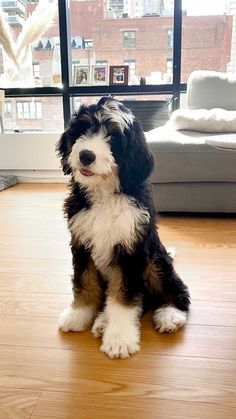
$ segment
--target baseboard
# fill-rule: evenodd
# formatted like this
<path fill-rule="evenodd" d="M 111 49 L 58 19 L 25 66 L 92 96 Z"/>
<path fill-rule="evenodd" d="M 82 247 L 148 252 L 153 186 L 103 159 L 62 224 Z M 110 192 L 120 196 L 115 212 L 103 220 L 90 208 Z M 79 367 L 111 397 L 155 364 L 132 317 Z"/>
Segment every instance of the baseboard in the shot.
<path fill-rule="evenodd" d="M 62 172 L 61 171 L 51 170 L 0 170 L 0 175 L 13 175 L 17 176 L 18 182 L 21 183 L 67 183 L 69 178 L 68 176 L 64 176 Z"/>

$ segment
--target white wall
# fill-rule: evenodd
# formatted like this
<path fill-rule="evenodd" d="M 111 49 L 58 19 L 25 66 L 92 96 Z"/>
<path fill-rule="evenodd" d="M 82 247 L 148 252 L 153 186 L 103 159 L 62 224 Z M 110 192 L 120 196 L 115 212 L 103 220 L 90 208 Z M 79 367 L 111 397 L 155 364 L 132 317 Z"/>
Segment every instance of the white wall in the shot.
<path fill-rule="evenodd" d="M 11 133 L 7 134 L 0 134 L 0 174 L 15 174 L 20 182 L 66 182 L 67 178 L 63 175 L 58 157 L 56 156 L 55 147 L 60 135 L 59 133 Z"/>

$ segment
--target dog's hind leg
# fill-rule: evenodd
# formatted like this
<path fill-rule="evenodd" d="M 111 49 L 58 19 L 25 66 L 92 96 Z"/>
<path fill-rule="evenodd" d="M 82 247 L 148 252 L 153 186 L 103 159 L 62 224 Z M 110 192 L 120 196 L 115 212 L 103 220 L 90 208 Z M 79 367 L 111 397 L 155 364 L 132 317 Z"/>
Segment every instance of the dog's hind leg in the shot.
<path fill-rule="evenodd" d="M 66 309 L 62 313 L 59 320 L 59 327 L 62 331 L 67 332 L 71 331 L 78 332 L 85 330 L 91 325 L 96 315 L 96 313 L 102 301 L 102 297 L 101 278 L 89 254 L 82 246 L 79 248 L 72 246 L 74 274 L 72 278 L 74 299 L 71 305 Z"/>
<path fill-rule="evenodd" d="M 155 259 L 149 264 L 146 275 L 146 282 L 153 301 L 155 309 L 153 317 L 155 327 L 160 333 L 167 332 L 173 332 L 186 323 L 188 310 L 190 303 L 190 296 L 186 285 L 182 281 L 176 272 L 173 266 L 172 259 L 168 254 L 163 245 L 159 243 L 157 251 L 155 255 Z"/>

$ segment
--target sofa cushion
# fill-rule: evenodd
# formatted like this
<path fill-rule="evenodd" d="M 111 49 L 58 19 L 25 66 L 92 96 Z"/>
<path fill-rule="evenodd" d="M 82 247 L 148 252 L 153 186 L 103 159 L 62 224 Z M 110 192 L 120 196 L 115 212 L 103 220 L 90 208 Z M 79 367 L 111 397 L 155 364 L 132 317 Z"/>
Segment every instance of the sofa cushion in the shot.
<path fill-rule="evenodd" d="M 208 140 L 221 143 L 223 140 L 236 142 L 236 134 L 204 134 L 193 131 L 178 131 L 165 127 L 161 127 L 146 133 L 146 137 L 156 162 L 156 169 L 151 178 L 153 183 L 178 182 L 236 182 L 236 153 L 230 150 L 226 150 L 218 148 L 209 144 Z"/>
<path fill-rule="evenodd" d="M 236 183 L 230 182 L 185 182 L 180 182 L 178 183 L 161 183 L 153 185 L 153 191 L 154 201 L 159 212 L 163 211 L 178 212 L 213 212 L 236 213 Z"/>
<path fill-rule="evenodd" d="M 173 112 L 168 123 L 169 126 L 176 130 L 191 130 L 201 132 L 215 133 L 232 132 L 236 132 L 236 111 L 229 111 L 219 108 L 215 108 L 210 110 L 202 109 L 193 110 L 189 109 L 179 109 Z"/>
<path fill-rule="evenodd" d="M 236 110 L 236 103 L 235 99 L 236 95 L 236 75 L 219 72 L 202 70 L 198 70 L 192 72 L 189 77 L 187 87 L 187 104 L 188 108 L 193 109 L 203 109 L 222 108 L 228 110 Z"/>
<path fill-rule="evenodd" d="M 213 135 L 213 138 L 207 138 L 206 141 L 207 144 L 217 148 L 220 149 L 231 150 L 235 152 L 236 152 L 236 139 L 232 136 L 226 136 L 222 138 L 223 137 L 215 139 Z"/>

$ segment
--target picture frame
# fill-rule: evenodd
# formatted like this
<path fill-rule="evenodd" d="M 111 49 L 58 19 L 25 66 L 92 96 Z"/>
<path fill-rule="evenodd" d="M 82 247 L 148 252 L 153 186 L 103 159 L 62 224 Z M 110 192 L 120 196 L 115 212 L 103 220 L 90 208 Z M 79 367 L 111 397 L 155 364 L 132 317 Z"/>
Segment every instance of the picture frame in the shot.
<path fill-rule="evenodd" d="M 83 86 L 90 85 L 90 66 L 84 65 L 74 65 L 74 69 L 73 84 L 77 86 Z"/>
<path fill-rule="evenodd" d="M 128 83 L 128 74 L 129 66 L 127 65 L 112 65 L 114 66 L 110 66 L 109 84 L 112 85 L 127 85 Z"/>
<path fill-rule="evenodd" d="M 92 85 L 107 85 L 108 83 L 108 66 L 106 65 L 101 65 L 97 64 L 92 66 Z"/>

